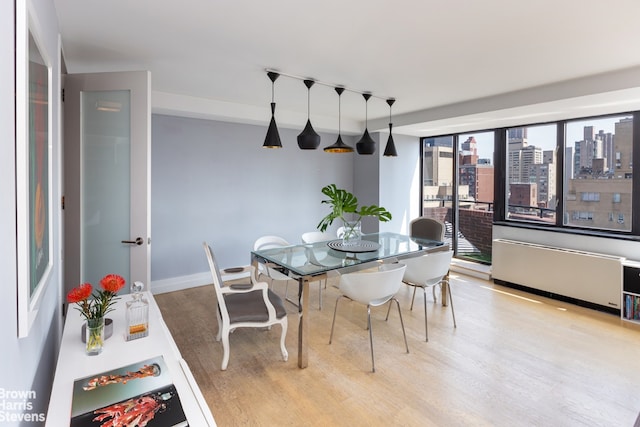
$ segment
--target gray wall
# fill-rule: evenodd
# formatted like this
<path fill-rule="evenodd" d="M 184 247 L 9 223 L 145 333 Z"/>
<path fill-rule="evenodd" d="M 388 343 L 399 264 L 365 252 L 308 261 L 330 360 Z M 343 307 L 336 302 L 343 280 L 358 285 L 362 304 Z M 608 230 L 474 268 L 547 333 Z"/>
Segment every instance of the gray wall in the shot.
<path fill-rule="evenodd" d="M 222 267 L 247 264 L 254 241 L 261 235 L 273 234 L 281 236 L 293 243 L 298 243 L 303 232 L 315 230 L 319 220 L 329 212 L 328 207 L 320 203 L 324 196 L 320 191 L 323 186 L 332 183 L 349 190 L 353 190 L 354 164 L 355 154 L 326 154 L 321 148 L 334 143 L 337 135 L 323 134 L 320 150 L 299 150 L 296 139 L 299 130 L 279 129 L 283 147 L 279 149 L 262 149 L 266 127 L 154 114 L 152 118 L 152 142 L 151 273 L 153 281 L 207 272 L 208 268 L 201 244 L 205 240 L 211 244 Z M 355 144 L 355 138 L 342 136 L 346 143 Z M 341 224 L 333 223 L 332 232 Z"/>
<path fill-rule="evenodd" d="M 39 25 L 42 47 L 51 57 L 53 68 L 53 79 L 52 90 L 53 122 L 49 129 L 53 137 L 53 178 L 51 184 L 53 188 L 53 220 L 50 225 L 53 235 L 53 248 L 52 259 L 54 267 L 30 332 L 27 338 L 17 339 L 17 308 L 16 237 L 15 160 L 14 60 L 14 1 L 0 1 L 0 50 L 4 60 L 0 62 L 0 142 L 0 193 L 2 197 L 0 213 L 0 267 L 2 274 L 2 297 L 0 301 L 0 340 L 2 347 L 0 354 L 0 388 L 7 390 L 35 392 L 37 398 L 27 400 L 32 406 L 28 413 L 46 413 L 58 350 L 61 320 L 60 306 L 61 298 L 60 275 L 61 267 L 60 250 L 60 220 L 59 204 L 54 201 L 60 200 L 60 181 L 59 156 L 60 144 L 58 136 L 59 98 L 59 59 L 57 17 L 52 2 L 43 0 L 25 2 L 32 6 L 34 19 Z M 24 426 L 34 426 L 40 423 L 24 422 Z M 16 420 L 2 425 L 20 425 Z M 22 411 L 7 411 L 17 415 Z"/>

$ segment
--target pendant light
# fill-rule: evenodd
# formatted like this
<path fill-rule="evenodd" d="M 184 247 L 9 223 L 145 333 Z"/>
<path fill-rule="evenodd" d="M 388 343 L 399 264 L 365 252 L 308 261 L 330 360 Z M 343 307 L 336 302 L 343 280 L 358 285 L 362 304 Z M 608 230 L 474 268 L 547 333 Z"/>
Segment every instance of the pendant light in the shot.
<path fill-rule="evenodd" d="M 370 155 L 375 153 L 376 146 L 374 141 L 369 134 L 368 129 L 368 101 L 371 96 L 371 93 L 362 93 L 365 100 L 366 115 L 365 118 L 365 130 L 363 135 L 361 139 L 357 142 L 356 147 L 358 154 L 365 154 Z"/>
<path fill-rule="evenodd" d="M 263 146 L 265 148 L 282 148 L 282 144 L 280 138 L 276 124 L 274 115 L 275 111 L 274 92 L 274 84 L 276 80 L 279 76 L 279 74 L 275 72 L 267 72 L 267 74 L 272 83 L 272 100 L 271 105 L 271 118 L 270 122 Z"/>
<path fill-rule="evenodd" d="M 397 153 L 395 145 L 393 140 L 392 133 L 391 112 L 391 108 L 395 101 L 396 100 L 392 98 L 390 98 L 386 101 L 390 108 L 389 131 L 389 135 L 386 147 L 383 155 L 387 157 L 397 157 Z"/>
<path fill-rule="evenodd" d="M 342 87 L 335 87 L 335 91 L 338 93 L 339 99 L 339 134 L 336 142 L 332 145 L 325 147 L 324 150 L 325 152 L 336 153 L 346 153 L 353 152 L 353 148 L 347 145 L 342 141 L 341 134 L 341 95 L 345 89 Z"/>
<path fill-rule="evenodd" d="M 320 143 L 320 136 L 316 133 L 311 124 L 310 119 L 310 90 L 316 81 L 305 79 L 304 83 L 308 90 L 308 119 L 306 125 L 304 129 L 297 137 L 298 144 L 300 149 L 307 150 L 317 149 Z"/>

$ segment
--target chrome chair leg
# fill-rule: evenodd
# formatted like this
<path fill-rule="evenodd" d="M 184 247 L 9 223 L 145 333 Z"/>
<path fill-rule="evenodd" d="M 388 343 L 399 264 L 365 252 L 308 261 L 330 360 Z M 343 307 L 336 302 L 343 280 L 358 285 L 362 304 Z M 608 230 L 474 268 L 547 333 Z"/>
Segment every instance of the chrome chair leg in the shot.
<path fill-rule="evenodd" d="M 372 331 L 371 322 L 370 305 L 367 305 L 367 313 L 368 319 L 367 323 L 369 332 L 370 344 L 371 353 L 372 365 L 372 372 L 375 373 L 375 367 L 374 354 L 373 341 L 372 337 L 373 335 Z"/>
<path fill-rule="evenodd" d="M 425 325 L 425 332 L 426 342 L 428 342 L 428 329 L 427 310 L 427 305 L 426 290 L 424 287 L 423 289 L 424 305 Z"/>
<path fill-rule="evenodd" d="M 458 328 L 457 327 L 455 316 L 453 303 L 452 298 L 450 282 L 446 281 L 446 284 L 448 292 L 449 300 L 451 307 L 452 316 L 454 325 L 454 328 Z"/>
<path fill-rule="evenodd" d="M 414 309 L 413 308 L 417 286 L 413 285 L 412 285 L 414 289 L 413 292 L 411 303 L 410 310 Z"/>
<path fill-rule="evenodd" d="M 334 331 L 335 322 L 337 310 L 338 303 L 341 298 L 347 298 L 346 296 L 342 295 L 336 299 L 336 301 L 333 318 L 332 323 L 331 331 L 330 335 L 329 344 L 331 344 Z"/>
<path fill-rule="evenodd" d="M 409 354 L 409 349 L 406 334 L 402 315 L 399 302 L 396 298 L 393 298 L 392 301 L 395 301 L 398 309 L 401 324 L 405 345 L 407 354 L 408 352 Z M 389 305 L 389 309 L 391 305 L 391 303 L 390 302 Z"/>

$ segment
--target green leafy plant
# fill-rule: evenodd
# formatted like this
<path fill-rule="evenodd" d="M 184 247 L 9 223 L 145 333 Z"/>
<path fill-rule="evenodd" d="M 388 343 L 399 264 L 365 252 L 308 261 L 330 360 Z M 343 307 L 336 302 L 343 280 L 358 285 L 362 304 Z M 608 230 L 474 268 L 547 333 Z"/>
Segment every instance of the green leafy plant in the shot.
<path fill-rule="evenodd" d="M 370 216 L 375 217 L 382 222 L 386 222 L 392 219 L 391 213 L 384 208 L 374 205 L 358 207 L 358 199 L 351 193 L 343 189 L 339 189 L 335 184 L 330 184 L 322 188 L 321 192 L 329 198 L 321 201 L 321 203 L 328 204 L 332 207 L 332 211 L 328 215 L 323 218 L 317 226 L 319 230 L 324 232 L 336 219 L 340 219 L 347 223 L 350 221 L 359 221 L 364 217 Z M 346 219 L 347 214 L 354 218 L 350 220 Z"/>

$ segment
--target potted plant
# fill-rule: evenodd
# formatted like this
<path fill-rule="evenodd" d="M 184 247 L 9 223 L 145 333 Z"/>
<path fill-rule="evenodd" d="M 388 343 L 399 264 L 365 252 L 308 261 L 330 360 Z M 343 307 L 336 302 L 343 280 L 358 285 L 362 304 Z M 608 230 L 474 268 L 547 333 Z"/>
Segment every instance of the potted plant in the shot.
<path fill-rule="evenodd" d="M 322 188 L 321 192 L 329 198 L 320 202 L 328 204 L 332 207 L 332 211 L 321 220 L 317 227 L 319 230 L 324 232 L 336 219 L 342 219 L 344 228 L 343 239 L 346 241 L 360 238 L 360 228 L 361 218 L 369 216 L 374 217 L 383 222 L 389 221 L 392 217 L 391 213 L 384 208 L 374 205 L 358 207 L 358 199 L 351 193 L 343 189 L 339 189 L 335 184 L 330 184 Z"/>

